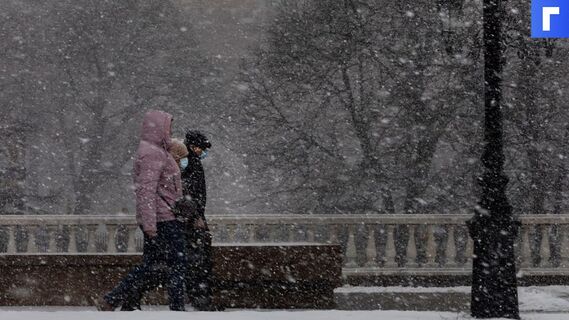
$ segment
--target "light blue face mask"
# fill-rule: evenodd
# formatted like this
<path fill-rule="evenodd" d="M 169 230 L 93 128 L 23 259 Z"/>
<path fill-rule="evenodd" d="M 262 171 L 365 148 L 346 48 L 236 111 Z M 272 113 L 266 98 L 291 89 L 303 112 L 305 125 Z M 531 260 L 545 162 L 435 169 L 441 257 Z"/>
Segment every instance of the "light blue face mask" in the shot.
<path fill-rule="evenodd" d="M 208 154 L 207 150 L 203 150 L 201 154 L 200 155 L 200 160 L 202 160 L 206 158 Z"/>
<path fill-rule="evenodd" d="M 182 170 L 185 170 L 187 168 L 188 164 L 188 158 L 184 158 L 180 160 L 180 166 Z"/>

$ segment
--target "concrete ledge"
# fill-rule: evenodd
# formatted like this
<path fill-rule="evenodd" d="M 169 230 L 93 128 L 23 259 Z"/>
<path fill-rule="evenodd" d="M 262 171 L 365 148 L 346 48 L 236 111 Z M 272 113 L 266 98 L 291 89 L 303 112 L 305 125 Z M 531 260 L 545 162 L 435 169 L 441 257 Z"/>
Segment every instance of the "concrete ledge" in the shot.
<path fill-rule="evenodd" d="M 337 293 L 335 295 L 338 309 L 343 310 L 393 310 L 416 311 L 440 311 L 467 312 L 470 308 L 470 293 L 460 292 L 427 292 L 423 293 L 403 292 L 361 293 L 362 292 L 346 293 Z"/>
<path fill-rule="evenodd" d="M 353 268 L 349 269 L 345 268 L 343 272 L 345 283 L 354 286 L 431 286 L 436 287 L 471 286 L 471 270 L 466 268 Z M 525 268 L 518 272 L 518 286 L 524 286 L 569 285 L 569 268 Z"/>
<path fill-rule="evenodd" d="M 386 287 L 357 287 L 345 286 L 334 290 L 339 309 L 348 310 L 391 310 L 414 311 L 438 311 L 469 312 L 471 287 L 467 286 L 451 287 L 410 287 L 406 286 Z M 518 291 L 520 312 L 560 312 L 569 313 L 569 286 L 519 286 Z"/>
<path fill-rule="evenodd" d="M 213 247 L 213 271 L 217 280 L 214 286 L 214 302 L 226 307 L 247 308 L 306 308 L 323 309 L 335 307 L 333 289 L 342 285 L 341 271 L 342 259 L 340 246 L 311 244 L 293 245 L 276 245 L 266 244 L 261 246 L 243 245 L 222 245 Z M 0 306 L 45 306 L 49 305 L 66 306 L 92 305 L 92 299 L 101 296 L 115 286 L 118 282 L 130 269 L 141 261 L 141 254 L 81 254 L 75 255 L 59 254 L 16 254 L 14 255 L 0 255 Z M 161 304 L 165 302 L 163 291 L 150 296 L 147 302 L 153 304 Z"/>

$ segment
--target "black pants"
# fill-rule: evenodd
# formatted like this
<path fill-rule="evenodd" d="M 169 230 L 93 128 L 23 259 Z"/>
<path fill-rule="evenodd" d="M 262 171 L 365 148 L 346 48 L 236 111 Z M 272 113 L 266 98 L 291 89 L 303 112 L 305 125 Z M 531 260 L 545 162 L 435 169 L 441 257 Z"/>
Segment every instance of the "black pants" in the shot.
<path fill-rule="evenodd" d="M 185 284 L 186 292 L 193 306 L 197 309 L 204 309 L 210 307 L 212 299 L 212 284 L 213 280 L 212 265 L 211 235 L 208 230 L 196 229 L 192 227 L 185 227 L 187 266 L 185 276 Z M 145 292 L 152 290 L 165 283 L 166 279 L 164 273 L 159 273 L 130 292 L 129 296 L 124 303 L 121 310 L 126 311 L 141 310 L 141 300 Z"/>
<path fill-rule="evenodd" d="M 165 283 L 168 290 L 170 310 L 183 311 L 185 302 L 184 294 L 185 292 L 185 276 L 187 273 L 187 249 L 186 235 L 184 231 L 184 226 L 181 222 L 175 221 L 162 222 L 157 223 L 157 236 L 153 238 L 149 238 L 145 233 L 144 237 L 143 258 L 143 263 L 135 268 L 110 292 L 104 297 L 107 302 L 115 307 L 129 305 L 132 297 L 137 295 L 139 291 L 143 290 L 151 285 L 155 279 L 163 278 L 160 280 Z"/>
<path fill-rule="evenodd" d="M 188 259 L 189 263 L 186 276 L 186 283 L 187 293 L 193 306 L 198 309 L 202 308 L 206 308 L 210 306 L 212 298 L 212 284 L 213 280 L 212 267 L 212 248 L 211 243 L 212 239 L 211 234 L 207 230 L 191 228 L 187 230 L 188 246 Z"/>

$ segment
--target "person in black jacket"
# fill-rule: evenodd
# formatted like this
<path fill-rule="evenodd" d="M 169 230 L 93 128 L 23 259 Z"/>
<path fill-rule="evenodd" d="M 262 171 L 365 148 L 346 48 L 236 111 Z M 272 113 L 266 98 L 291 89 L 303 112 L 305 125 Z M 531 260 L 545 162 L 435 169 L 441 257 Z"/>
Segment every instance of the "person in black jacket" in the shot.
<path fill-rule="evenodd" d="M 212 291 L 211 286 L 213 281 L 211 247 L 212 236 L 209 230 L 205 216 L 205 211 L 207 195 L 204 169 L 201 162 L 207 155 L 207 151 L 212 145 L 205 136 L 197 131 L 187 131 L 184 143 L 188 151 L 187 156 L 176 159 L 180 166 L 181 170 L 182 188 L 183 198 L 176 202 L 173 211 L 179 220 L 185 222 L 185 230 L 187 247 L 186 251 L 189 263 L 186 274 L 186 293 L 195 309 L 201 311 L 214 311 L 224 309 L 212 303 Z M 132 291 L 129 297 L 122 307 L 121 311 L 141 310 L 140 301 L 145 292 L 152 290 L 165 281 L 160 273 L 158 276 Z"/>
<path fill-rule="evenodd" d="M 187 293 L 195 309 L 206 311 L 218 310 L 212 303 L 212 291 L 211 287 L 213 279 L 212 270 L 211 243 L 212 239 L 211 234 L 206 221 L 205 212 L 207 197 L 206 183 L 204 170 L 201 161 L 207 156 L 207 152 L 211 145 L 208 139 L 200 132 L 191 130 L 187 132 L 184 142 L 189 152 L 187 159 L 187 165 L 182 161 L 182 183 L 183 193 L 186 199 L 192 202 L 191 206 L 194 212 L 191 216 L 193 221 L 188 221 L 187 225 L 187 237 L 189 260 L 190 264 L 187 272 L 186 283 Z"/>

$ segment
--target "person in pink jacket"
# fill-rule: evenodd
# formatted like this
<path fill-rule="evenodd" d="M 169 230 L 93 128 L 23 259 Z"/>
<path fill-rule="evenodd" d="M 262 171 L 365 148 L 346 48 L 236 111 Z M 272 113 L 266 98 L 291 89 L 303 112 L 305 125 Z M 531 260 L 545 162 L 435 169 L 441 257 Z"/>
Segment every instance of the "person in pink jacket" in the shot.
<path fill-rule="evenodd" d="M 141 140 L 136 156 L 134 167 L 134 180 L 136 188 L 136 216 L 138 224 L 142 226 L 144 232 L 151 235 L 156 233 L 158 222 L 177 220 L 171 209 L 177 199 L 182 197 L 180 170 L 175 160 L 168 151 L 170 147 L 172 118 L 169 114 L 159 111 L 151 111 L 146 114 L 142 127 Z"/>
<path fill-rule="evenodd" d="M 180 170 L 176 162 L 168 150 L 170 146 L 171 136 L 172 116 L 167 113 L 159 111 L 150 111 L 145 115 L 142 127 L 141 138 L 134 164 L 134 178 L 136 198 L 136 220 L 144 234 L 143 263 L 132 270 L 113 290 L 103 297 L 98 306 L 99 310 L 112 311 L 123 304 L 133 292 L 149 283 L 153 278 L 166 276 L 170 310 L 184 311 L 185 294 L 185 283 L 184 278 L 188 264 L 186 250 L 186 241 L 183 223 L 177 220 L 172 211 L 176 201 L 182 196 L 181 177 Z"/>

